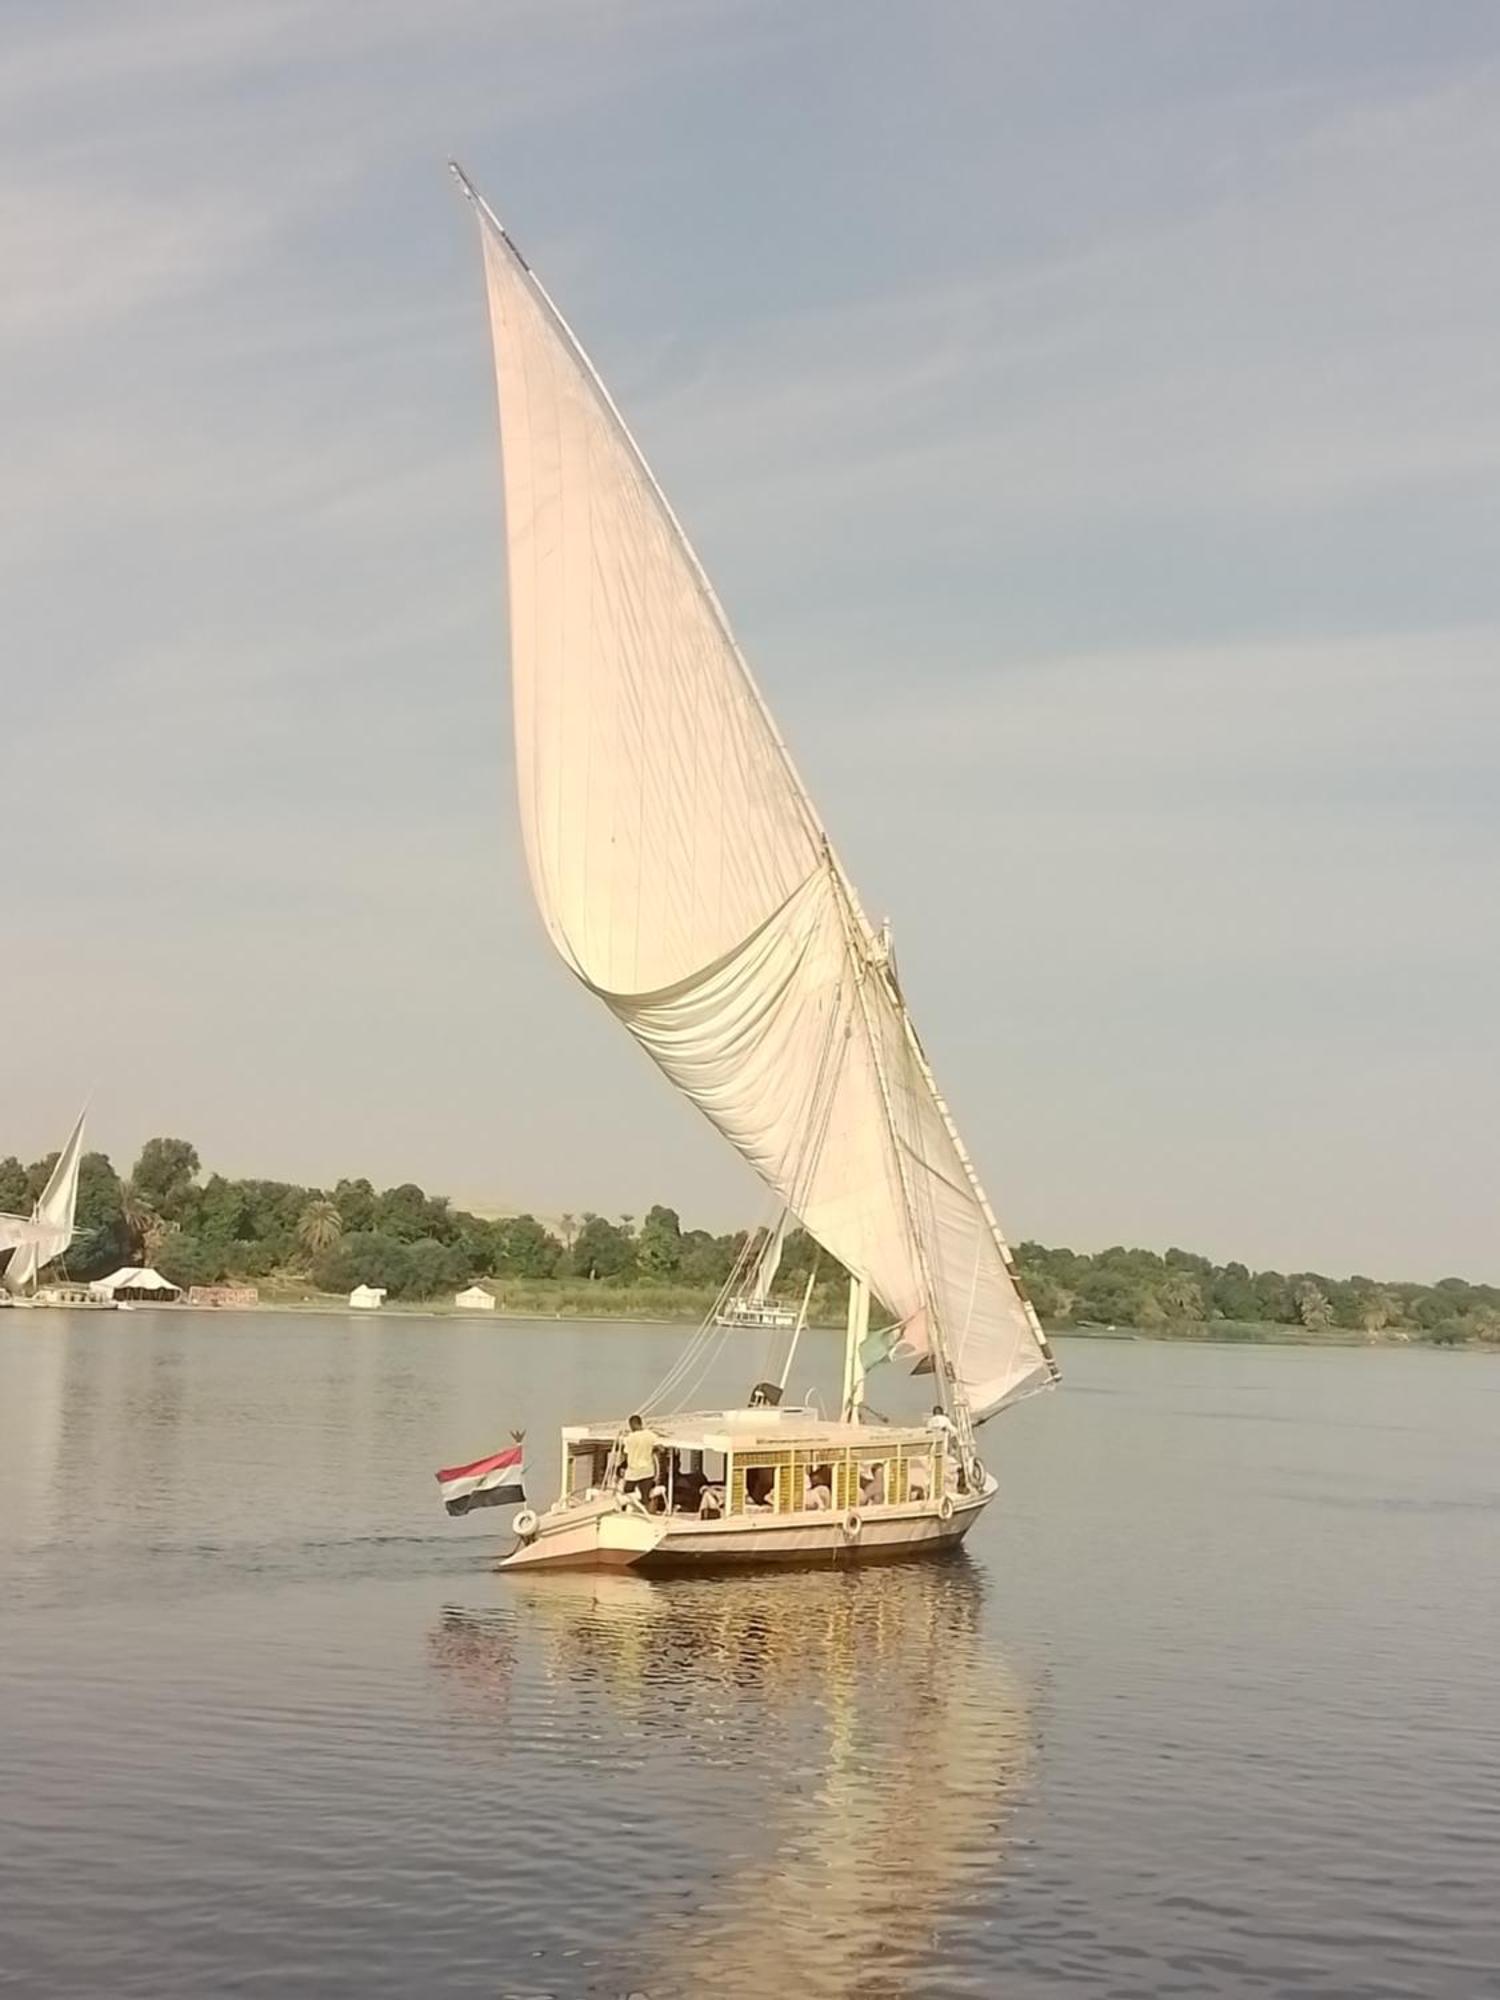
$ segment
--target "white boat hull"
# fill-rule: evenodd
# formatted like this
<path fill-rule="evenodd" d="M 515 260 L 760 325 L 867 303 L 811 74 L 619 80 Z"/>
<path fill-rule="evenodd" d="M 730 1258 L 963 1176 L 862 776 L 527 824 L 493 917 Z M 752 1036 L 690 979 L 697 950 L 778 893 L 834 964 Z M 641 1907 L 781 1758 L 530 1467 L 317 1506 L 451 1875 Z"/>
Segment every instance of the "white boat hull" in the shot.
<path fill-rule="evenodd" d="M 520 1540 L 496 1568 L 631 1569 L 646 1574 L 674 1569 L 702 1569 L 775 1564 L 812 1566 L 903 1559 L 948 1551 L 960 1543 L 995 1492 L 992 1480 L 982 1494 L 951 1497 L 951 1505 L 919 1503 L 861 1509 L 850 1515 L 811 1510 L 774 1515 L 748 1515 L 717 1520 L 649 1514 L 634 1506 L 621 1509 L 611 1499 L 548 1511 L 529 1540 Z"/>

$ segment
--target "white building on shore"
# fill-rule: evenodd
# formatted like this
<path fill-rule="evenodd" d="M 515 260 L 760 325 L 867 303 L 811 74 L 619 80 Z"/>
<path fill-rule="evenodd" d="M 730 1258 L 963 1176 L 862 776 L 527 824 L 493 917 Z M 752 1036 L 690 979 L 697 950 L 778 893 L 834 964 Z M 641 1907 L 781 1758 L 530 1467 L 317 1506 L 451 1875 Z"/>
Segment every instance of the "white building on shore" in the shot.
<path fill-rule="evenodd" d="M 360 1284 L 351 1291 L 348 1298 L 348 1304 L 351 1308 L 369 1310 L 377 1309 L 382 1306 L 387 1295 L 387 1289 Z"/>

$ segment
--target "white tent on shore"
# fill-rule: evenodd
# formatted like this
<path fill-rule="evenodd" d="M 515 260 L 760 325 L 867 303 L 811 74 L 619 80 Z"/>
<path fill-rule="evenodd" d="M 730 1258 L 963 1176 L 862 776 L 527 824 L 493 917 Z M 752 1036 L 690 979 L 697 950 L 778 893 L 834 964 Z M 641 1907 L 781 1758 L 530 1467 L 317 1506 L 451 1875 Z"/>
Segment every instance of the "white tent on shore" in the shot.
<path fill-rule="evenodd" d="M 474 1284 L 454 1296 L 454 1307 L 463 1310 L 495 1311 L 496 1307 L 496 1296 L 481 1286 Z"/>
<path fill-rule="evenodd" d="M 89 1288 L 94 1295 L 119 1300 L 142 1300 L 152 1302 L 169 1302 L 181 1298 L 181 1288 L 174 1285 L 151 1267 L 123 1267 L 108 1276 L 93 1282 Z"/>

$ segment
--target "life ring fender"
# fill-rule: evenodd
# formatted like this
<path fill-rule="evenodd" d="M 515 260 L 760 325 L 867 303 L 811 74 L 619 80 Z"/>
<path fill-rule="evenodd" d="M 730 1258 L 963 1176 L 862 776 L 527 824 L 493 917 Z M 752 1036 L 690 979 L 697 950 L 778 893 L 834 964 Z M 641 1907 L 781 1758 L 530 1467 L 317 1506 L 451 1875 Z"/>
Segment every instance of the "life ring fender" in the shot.
<path fill-rule="evenodd" d="M 539 1523 L 537 1514 L 528 1507 L 517 1513 L 512 1522 L 513 1531 L 521 1542 L 529 1542 L 534 1539 L 538 1531 Z"/>
<path fill-rule="evenodd" d="M 951 1494 L 945 1493 L 940 1500 L 938 1509 L 939 1519 L 946 1523 L 953 1518 L 954 1510 L 954 1503 Z"/>
<path fill-rule="evenodd" d="M 861 1534 L 863 1525 L 862 1518 L 858 1511 L 850 1508 L 845 1514 L 842 1525 L 845 1537 L 850 1541 L 856 1541 Z"/>

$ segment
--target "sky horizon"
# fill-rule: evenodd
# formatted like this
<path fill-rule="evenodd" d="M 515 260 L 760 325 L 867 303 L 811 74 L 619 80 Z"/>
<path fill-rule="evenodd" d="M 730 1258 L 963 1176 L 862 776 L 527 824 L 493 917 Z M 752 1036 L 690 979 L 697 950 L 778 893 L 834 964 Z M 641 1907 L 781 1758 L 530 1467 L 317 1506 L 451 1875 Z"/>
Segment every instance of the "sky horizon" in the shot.
<path fill-rule="evenodd" d="M 0 378 L 8 440 L 0 613 L 9 718 L 0 774 L 8 875 L 0 1156 L 52 1150 L 91 1094 L 90 1139 L 123 1170 L 153 1133 L 191 1138 L 209 1169 L 324 1185 L 361 1173 L 496 1208 L 640 1214 L 657 1199 L 710 1228 L 759 1219 L 752 1179 L 551 957 L 526 886 L 511 785 L 499 467 L 478 251 L 450 154 L 490 199 L 597 362 L 696 545 L 872 916 L 891 915 L 913 1014 L 1009 1236 L 1094 1250 L 1117 1242 L 1374 1278 L 1499 1277 L 1500 532 L 1500 15 L 1478 6 L 1231 4 L 827 4 L 475 0 L 282 0 L 211 10 L 180 0 L 19 0 L 0 77 Z"/>

